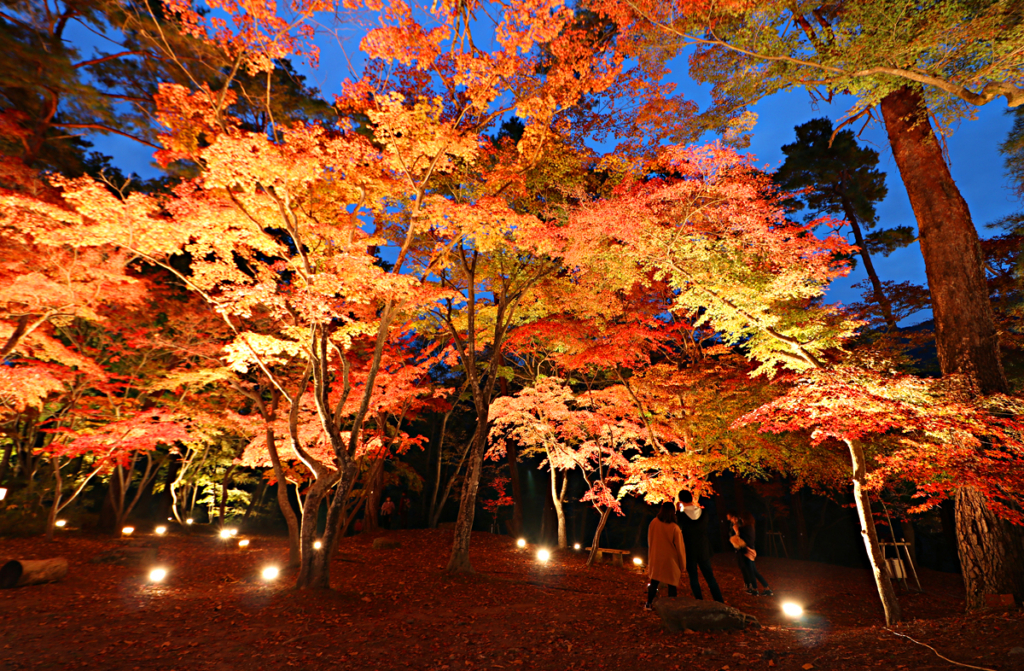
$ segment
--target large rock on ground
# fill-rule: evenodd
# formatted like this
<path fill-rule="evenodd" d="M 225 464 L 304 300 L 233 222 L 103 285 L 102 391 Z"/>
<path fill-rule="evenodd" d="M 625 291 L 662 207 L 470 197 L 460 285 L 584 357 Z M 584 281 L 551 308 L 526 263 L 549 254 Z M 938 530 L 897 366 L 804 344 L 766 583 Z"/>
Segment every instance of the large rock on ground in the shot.
<path fill-rule="evenodd" d="M 401 547 L 401 543 L 399 541 L 383 537 L 378 537 L 373 540 L 372 547 L 376 549 L 392 549 Z"/>
<path fill-rule="evenodd" d="M 749 624 L 759 629 L 760 625 L 754 616 L 745 614 L 737 609 L 715 601 L 706 601 L 678 598 L 658 598 L 652 606 L 668 630 L 676 632 L 687 629 L 695 631 L 742 630 Z"/>

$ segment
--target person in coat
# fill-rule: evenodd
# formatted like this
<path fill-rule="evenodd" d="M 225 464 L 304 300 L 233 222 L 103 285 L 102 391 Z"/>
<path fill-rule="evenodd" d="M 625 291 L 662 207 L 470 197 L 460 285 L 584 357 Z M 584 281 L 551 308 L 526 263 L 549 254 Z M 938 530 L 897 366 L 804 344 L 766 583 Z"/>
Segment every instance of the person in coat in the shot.
<path fill-rule="evenodd" d="M 708 534 L 708 519 L 690 492 L 684 490 L 679 493 L 679 511 L 677 521 L 681 529 L 686 551 L 686 564 L 691 590 L 695 599 L 703 600 L 698 574 L 698 569 L 702 573 L 714 600 L 725 603 L 711 565 L 711 550 Z"/>
<path fill-rule="evenodd" d="M 650 524 L 648 534 L 648 576 L 650 580 L 645 609 L 650 610 L 661 583 L 668 585 L 668 597 L 675 597 L 682 573 L 686 568 L 685 547 L 681 531 L 676 522 L 674 502 L 666 501 L 662 505 L 657 517 Z"/>

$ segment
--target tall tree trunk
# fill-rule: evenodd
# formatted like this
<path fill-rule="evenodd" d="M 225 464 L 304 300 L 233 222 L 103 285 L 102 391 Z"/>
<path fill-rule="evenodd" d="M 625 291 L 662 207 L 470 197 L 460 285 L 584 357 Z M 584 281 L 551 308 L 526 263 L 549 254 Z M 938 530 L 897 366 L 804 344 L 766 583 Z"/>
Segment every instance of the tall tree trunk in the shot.
<path fill-rule="evenodd" d="M 243 524 L 249 519 L 253 511 L 259 507 L 263 500 L 266 490 L 268 482 L 265 478 L 262 478 L 248 505 L 242 519 Z"/>
<path fill-rule="evenodd" d="M 288 496 L 288 485 L 276 446 L 275 433 L 267 420 L 265 429 L 267 446 L 275 478 L 277 482 L 276 489 L 277 498 L 280 509 L 285 518 L 288 531 L 289 543 L 289 566 L 297 566 L 300 561 L 299 528 L 298 518 Z"/>
<path fill-rule="evenodd" d="M 230 486 L 232 473 L 234 469 L 234 464 L 227 469 L 221 484 L 221 493 L 219 507 L 219 521 L 222 528 L 226 522 L 226 507 L 228 496 L 228 490 Z"/>
<path fill-rule="evenodd" d="M 920 242 L 932 301 L 939 361 L 943 374 L 964 374 L 976 384 L 980 394 L 1005 393 L 1008 388 L 1002 365 L 993 313 L 990 305 L 979 239 L 967 205 L 952 178 L 920 93 L 915 89 L 904 87 L 889 94 L 882 100 L 881 109 L 891 146 L 917 220 Z"/>
<path fill-rule="evenodd" d="M 6 446 L 3 457 L 0 461 L 0 484 L 2 484 L 7 471 L 10 460 L 14 447 L 14 442 L 13 440 Z"/>
<path fill-rule="evenodd" d="M 562 472 L 562 485 L 559 489 L 558 482 L 558 471 L 551 469 L 551 492 L 552 500 L 557 520 L 557 547 L 561 549 L 567 549 L 567 538 L 564 509 L 562 503 L 562 498 L 566 489 L 565 485 L 568 479 L 568 472 Z"/>
<path fill-rule="evenodd" d="M 590 552 L 586 564 L 588 567 L 592 565 L 600 547 L 600 539 L 604 528 L 611 511 L 611 508 L 607 508 L 601 512 L 597 528 L 593 538 Z"/>
<path fill-rule="evenodd" d="M 962 374 L 968 378 L 979 394 L 1007 393 L 1008 387 L 1001 361 L 997 333 L 988 294 L 979 240 L 968 207 L 953 180 L 929 121 L 921 93 L 906 86 L 887 95 L 880 104 L 892 148 L 916 216 L 933 308 L 939 361 L 943 375 Z M 968 509 L 956 513 L 958 548 L 970 609 L 979 607 L 985 592 L 1021 594 L 1020 563 L 1013 564 L 1023 543 L 1021 530 L 999 522 L 990 514 L 977 491 L 961 490 L 956 499 Z"/>
<path fill-rule="evenodd" d="M 486 446 L 488 430 L 488 405 L 477 404 L 478 420 L 471 449 L 468 470 L 463 486 L 452 551 L 446 570 L 453 572 L 473 572 L 469 556 L 470 539 L 474 521 L 477 495 L 482 469 L 483 454 Z"/>
<path fill-rule="evenodd" d="M 959 553 L 967 595 L 967 610 L 985 607 L 984 594 L 1013 594 L 1018 602 L 1024 599 L 1024 546 L 1020 530 L 992 513 L 986 505 L 984 497 L 974 488 L 963 488 L 956 491 L 955 514 Z M 1001 539 L 999 543 L 993 543 L 992 538 Z"/>
<path fill-rule="evenodd" d="M 318 552 L 312 548 L 317 536 L 317 523 L 321 504 L 336 480 L 332 478 L 318 477 L 310 487 L 307 493 L 302 510 L 300 540 L 300 567 L 296 585 L 298 589 L 315 588 L 329 588 L 329 574 L 324 570 L 325 566 L 323 558 L 327 553 L 323 548 Z"/>
<path fill-rule="evenodd" d="M 888 329 L 894 333 L 897 329 L 897 323 L 893 313 L 891 303 L 884 293 L 881 282 L 874 267 L 870 254 L 867 248 L 863 233 L 850 200 L 844 194 L 841 198 L 844 214 L 853 231 L 856 243 L 860 250 L 860 254 L 863 261 L 866 273 L 872 286 L 875 302 L 879 305 Z"/>
<path fill-rule="evenodd" d="M 900 607 L 890 580 L 885 570 L 885 558 L 878 539 L 867 493 L 863 490 L 866 474 L 866 458 L 862 448 L 856 441 L 846 441 L 851 457 L 853 488 L 855 502 L 861 526 L 861 531 L 878 592 L 883 606 L 887 626 L 891 626 L 901 620 Z"/>

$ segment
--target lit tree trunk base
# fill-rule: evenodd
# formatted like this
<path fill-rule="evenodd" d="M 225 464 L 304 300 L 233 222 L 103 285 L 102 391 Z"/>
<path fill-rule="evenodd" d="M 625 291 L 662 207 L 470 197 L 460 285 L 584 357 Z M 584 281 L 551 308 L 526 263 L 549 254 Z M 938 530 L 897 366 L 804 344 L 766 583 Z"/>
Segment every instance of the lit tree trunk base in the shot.
<path fill-rule="evenodd" d="M 599 521 L 592 543 L 590 552 L 586 564 L 587 568 L 592 565 L 599 551 L 600 541 L 601 535 L 611 511 L 609 507 L 602 512 Z"/>
<path fill-rule="evenodd" d="M 459 511 L 456 523 L 452 552 L 446 570 L 450 572 L 473 572 L 469 556 L 469 548 L 475 513 L 477 495 L 482 468 L 483 455 L 487 436 L 487 413 L 478 409 L 478 423 L 471 452 L 469 466 L 461 497 Z"/>
<path fill-rule="evenodd" d="M 1001 519 L 989 510 L 982 495 L 973 488 L 963 488 L 957 491 L 955 502 L 955 516 L 959 555 L 966 591 L 966 606 L 968 611 L 985 607 L 985 594 L 1012 594 L 1017 602 L 1024 600 L 1024 534 L 1022 530 Z"/>
<path fill-rule="evenodd" d="M 885 558 L 877 537 L 874 521 L 870 509 L 870 502 L 866 493 L 863 489 L 866 472 L 866 459 L 862 448 L 855 441 L 846 441 L 850 452 L 852 465 L 854 498 L 864 541 L 872 571 L 885 614 L 886 625 L 891 626 L 901 621 L 901 611 L 891 582 L 885 570 Z"/>
<path fill-rule="evenodd" d="M 938 356 L 943 374 L 965 374 L 982 394 L 1006 393 L 1008 388 L 1001 361 L 993 313 L 990 305 L 979 239 L 967 205 L 952 178 L 937 138 L 928 119 L 926 107 L 919 91 L 905 86 L 887 95 L 881 102 L 881 110 L 894 156 L 916 217 L 934 315 Z"/>

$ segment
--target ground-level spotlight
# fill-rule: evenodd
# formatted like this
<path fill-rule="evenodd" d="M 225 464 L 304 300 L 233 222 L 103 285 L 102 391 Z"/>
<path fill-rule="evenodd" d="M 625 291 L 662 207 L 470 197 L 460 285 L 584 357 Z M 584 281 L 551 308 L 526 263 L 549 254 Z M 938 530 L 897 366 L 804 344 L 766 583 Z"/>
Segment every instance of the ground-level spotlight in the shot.
<path fill-rule="evenodd" d="M 643 562 L 642 558 L 638 556 L 634 557 L 633 558 L 633 564 L 637 566 L 642 566 Z"/>
<path fill-rule="evenodd" d="M 55 526 L 59 528 L 61 528 L 65 527 L 67 523 L 66 520 L 60 519 L 62 520 L 56 520 L 55 522 Z"/>
<path fill-rule="evenodd" d="M 233 528 L 229 529 L 229 535 L 232 536 L 232 537 L 237 535 L 238 531 L 236 528 Z"/>
<path fill-rule="evenodd" d="M 190 518 L 186 519 L 186 525 L 192 525 L 194 522 L 193 518 Z"/>
<path fill-rule="evenodd" d="M 155 533 L 158 535 L 165 535 L 167 531 L 167 527 L 162 525 L 155 528 Z"/>
<path fill-rule="evenodd" d="M 167 570 L 163 568 L 155 568 L 150 571 L 149 576 L 149 581 L 154 583 L 163 581 L 167 574 Z"/>
<path fill-rule="evenodd" d="M 575 543 L 573 547 L 575 549 L 573 550 L 579 551 L 581 548 L 581 544 L 579 543 Z"/>
<path fill-rule="evenodd" d="M 122 530 L 122 535 L 125 536 L 130 536 L 134 531 L 134 527 L 129 526 L 125 526 Z"/>
<path fill-rule="evenodd" d="M 782 605 L 782 610 L 785 615 L 791 618 L 798 618 L 803 615 L 804 611 L 801 605 L 793 602 L 784 602 Z"/>
<path fill-rule="evenodd" d="M 238 544 L 239 548 L 247 548 L 251 542 L 247 539 L 243 539 L 238 541 Z"/>
<path fill-rule="evenodd" d="M 313 547 L 316 551 L 322 549 L 323 545 L 321 541 L 319 540 L 318 540 L 313 543 Z"/>
<path fill-rule="evenodd" d="M 224 528 L 220 530 L 219 535 L 221 539 L 227 539 L 231 537 L 232 535 L 231 530 L 226 528 Z"/>
<path fill-rule="evenodd" d="M 517 541 L 517 546 L 520 548 L 525 548 L 527 543 L 525 538 L 519 538 Z"/>
<path fill-rule="evenodd" d="M 0 487 L 0 501 L 4 500 L 6 498 L 7 492 L 7 488 L 4 488 Z"/>
<path fill-rule="evenodd" d="M 275 580 L 279 575 L 279 569 L 274 566 L 270 566 L 263 569 L 261 575 L 263 579 L 268 581 Z"/>
<path fill-rule="evenodd" d="M 549 551 L 545 549 L 541 549 L 537 554 L 538 561 L 544 562 L 548 561 L 551 555 Z"/>

